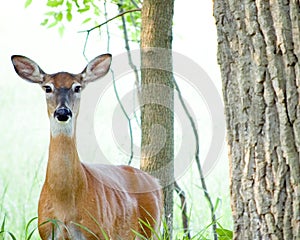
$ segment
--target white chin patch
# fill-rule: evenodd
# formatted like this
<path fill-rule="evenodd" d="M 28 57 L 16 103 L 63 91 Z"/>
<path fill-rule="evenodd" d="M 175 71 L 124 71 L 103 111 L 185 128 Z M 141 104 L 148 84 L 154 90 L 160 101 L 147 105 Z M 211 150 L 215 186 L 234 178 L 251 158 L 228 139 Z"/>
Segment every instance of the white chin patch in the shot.
<path fill-rule="evenodd" d="M 52 117 L 50 117 L 50 128 L 52 137 L 57 137 L 55 136 L 61 135 L 72 136 L 73 134 L 74 128 L 72 118 L 68 118 L 68 120 L 66 121 L 60 121 L 56 118 Z"/>
<path fill-rule="evenodd" d="M 65 121 L 62 121 L 57 118 L 56 116 L 55 119 L 58 123 L 64 125 L 62 124 L 67 124 L 71 121 L 71 117 L 67 117 L 69 118 Z"/>

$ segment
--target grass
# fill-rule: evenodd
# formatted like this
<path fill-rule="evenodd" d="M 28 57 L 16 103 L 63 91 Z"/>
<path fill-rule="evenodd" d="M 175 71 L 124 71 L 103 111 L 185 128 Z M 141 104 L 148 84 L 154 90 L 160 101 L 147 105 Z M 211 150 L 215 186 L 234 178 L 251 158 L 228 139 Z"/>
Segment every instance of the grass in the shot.
<path fill-rule="evenodd" d="M 5 86 L 5 91 L 2 91 L 0 97 L 0 118 L 1 128 L 0 153 L 0 224 L 2 235 L 2 240 L 4 232 L 7 239 L 39 239 L 36 229 L 37 204 L 45 173 L 49 140 L 49 129 L 44 96 L 38 86 L 34 86 L 14 77 L 10 77 L 18 82 L 13 81 Z M 186 193 L 188 204 L 188 211 L 190 222 L 190 228 L 193 239 L 212 239 L 210 224 L 210 213 L 201 188 L 198 173 L 194 170 L 196 166 L 192 164 L 178 181 L 179 185 Z M 230 206 L 228 180 L 228 165 L 225 152 L 222 158 L 218 161 L 216 165 L 208 175 L 206 179 L 209 191 L 217 207 L 216 213 L 218 218 L 219 228 L 218 232 L 220 239 L 226 239 L 227 229 L 232 229 L 232 224 Z M 180 200 L 175 193 L 174 220 L 174 235 L 179 239 L 184 239 L 181 222 L 181 215 L 179 207 Z M 114 155 L 116 151 L 110 143 L 106 148 L 112 159 L 121 159 L 120 162 L 114 162 L 114 164 L 127 163 L 127 156 Z M 207 131 L 203 125 L 199 124 L 200 130 L 199 135 L 203 142 L 203 132 Z M 221 238 L 222 233 L 225 237 Z M 110 105 L 114 106 L 115 102 Z"/>
<path fill-rule="evenodd" d="M 151 232 L 153 237 L 151 239 L 164 240 L 168 240 L 169 236 L 167 224 L 163 221 L 163 231 L 158 232 L 150 226 L 147 222 L 142 221 L 140 222 L 142 230 L 148 228 Z M 37 217 L 34 217 L 28 221 L 24 230 L 24 237 L 21 239 L 27 240 L 40 239 L 37 235 L 37 227 L 36 223 Z M 197 233 L 189 238 L 182 232 L 174 232 L 174 240 L 185 240 L 189 239 L 196 240 L 209 240 L 207 230 L 211 226 L 207 226 L 205 229 Z M 14 233 L 6 229 L 6 217 L 4 217 L 0 229 L 0 240 L 9 238 L 13 240 L 17 240 L 18 239 Z M 224 228 L 218 223 L 217 234 L 219 240 L 231 240 L 233 237 L 233 232 Z M 60 222 L 56 220 L 48 220 L 45 224 L 49 222 L 53 224 L 53 237 L 54 235 L 54 228 L 60 231 L 65 227 L 68 233 L 68 228 Z M 78 227 L 94 236 L 97 240 L 99 238 L 89 229 L 79 224 L 73 223 Z M 140 233 L 132 230 L 138 239 L 145 240 L 149 239 L 145 237 Z M 108 236 L 98 224 L 104 238 L 105 239 L 109 240 Z"/>
<path fill-rule="evenodd" d="M 27 240 L 34 239 L 39 239 L 36 229 L 37 225 L 36 217 L 35 219 L 36 213 L 38 197 L 41 185 L 41 181 L 42 177 L 37 177 L 34 173 L 31 177 L 31 181 L 27 181 L 27 187 L 22 185 L 24 201 L 17 196 L 13 199 L 14 194 L 11 187 L 5 187 L 1 196 L 1 200 L 0 207 L 1 211 L 0 220 L 0 225 L 2 219 L 2 224 L 1 231 L 6 232 L 6 238 L 2 239 L 23 239 Z M 180 183 L 185 187 L 188 203 L 191 235 L 193 239 L 204 239 L 202 240 L 212 239 L 211 228 L 208 209 L 202 193 L 198 186 L 194 186 L 187 187 L 186 178 Z M 230 240 L 230 231 L 225 229 L 231 229 L 231 218 L 228 206 L 224 199 L 220 200 L 222 197 L 215 202 L 219 202 L 217 207 L 219 226 L 218 231 L 219 239 Z M 181 224 L 181 215 L 179 207 L 180 198 L 175 194 L 174 219 L 174 239 L 187 239 L 184 235 Z M 163 236 L 159 235 L 159 239 L 165 239 Z M 194 183 L 198 181 L 195 179 L 190 182 Z M 35 171 L 38 173 L 42 171 Z M 26 189 L 29 191 L 26 193 Z"/>

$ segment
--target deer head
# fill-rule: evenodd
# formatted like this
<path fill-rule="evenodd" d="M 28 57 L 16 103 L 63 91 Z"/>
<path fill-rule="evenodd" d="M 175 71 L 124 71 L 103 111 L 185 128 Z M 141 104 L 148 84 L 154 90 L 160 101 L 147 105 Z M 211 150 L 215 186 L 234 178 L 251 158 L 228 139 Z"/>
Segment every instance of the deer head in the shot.
<path fill-rule="evenodd" d="M 104 54 L 95 58 L 90 62 L 88 64 L 82 72 L 78 74 L 73 74 L 65 72 L 60 72 L 52 74 L 47 74 L 32 60 L 26 57 L 18 55 L 12 56 L 12 60 L 15 70 L 20 77 L 27 81 L 39 84 L 44 89 L 46 96 L 47 107 L 49 119 L 50 119 L 52 136 L 62 133 L 69 135 L 74 133 L 76 119 L 79 109 L 81 92 L 87 84 L 103 77 L 109 70 L 111 62 L 111 54 Z"/>

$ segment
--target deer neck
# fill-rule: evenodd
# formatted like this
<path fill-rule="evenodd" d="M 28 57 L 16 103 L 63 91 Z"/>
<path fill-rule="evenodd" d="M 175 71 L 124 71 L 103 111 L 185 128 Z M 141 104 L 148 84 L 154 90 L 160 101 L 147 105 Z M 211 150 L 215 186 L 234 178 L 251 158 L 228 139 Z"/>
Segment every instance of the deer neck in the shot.
<path fill-rule="evenodd" d="M 86 182 L 83 168 L 79 159 L 76 144 L 76 138 L 74 132 L 75 123 L 58 123 L 55 119 L 55 123 L 50 120 L 51 134 L 50 138 L 49 155 L 46 177 L 45 183 L 51 192 L 52 191 L 56 196 L 60 196 L 67 201 L 79 194 L 79 191 L 83 191 Z"/>

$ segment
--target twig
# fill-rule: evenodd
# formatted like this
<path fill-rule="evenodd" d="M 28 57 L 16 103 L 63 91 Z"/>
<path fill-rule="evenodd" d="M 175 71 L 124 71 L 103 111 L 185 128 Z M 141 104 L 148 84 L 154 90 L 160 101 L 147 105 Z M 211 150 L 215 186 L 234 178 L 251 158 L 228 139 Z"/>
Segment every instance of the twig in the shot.
<path fill-rule="evenodd" d="M 100 28 L 104 25 L 114 20 L 115 19 L 120 17 L 128 13 L 134 12 L 141 11 L 141 8 L 135 8 L 137 9 L 133 9 L 122 12 L 115 16 L 96 26 L 87 30 L 83 30 L 78 32 L 81 33 L 86 32 L 88 33 L 98 28 Z"/>
<path fill-rule="evenodd" d="M 110 50 L 110 36 L 109 27 L 107 23 L 106 27 L 107 39 L 107 52 L 111 51 Z M 104 14 L 106 22 L 108 20 L 107 7 L 107 1 L 105 0 L 104 3 Z"/>
<path fill-rule="evenodd" d="M 132 0 L 131 1 L 131 2 L 136 8 L 140 8 L 139 7 L 136 1 Z"/>
<path fill-rule="evenodd" d="M 196 126 L 194 121 L 187 108 L 178 85 L 174 77 L 173 76 L 173 80 L 176 90 L 177 90 L 179 99 L 190 122 L 191 126 L 192 127 L 196 143 L 195 158 L 198 170 L 200 176 L 201 184 L 203 189 L 204 195 L 208 202 L 210 208 L 212 224 L 214 239 L 214 240 L 218 240 L 217 231 L 216 233 L 217 226 L 216 222 L 215 209 L 213 205 L 212 200 L 208 191 L 205 180 L 200 161 L 199 154 L 199 138 Z"/>
<path fill-rule="evenodd" d="M 112 69 L 109 71 L 111 71 L 113 80 L 113 85 L 115 94 L 118 102 L 126 119 L 127 119 L 128 123 L 130 138 L 130 157 L 128 163 L 128 165 L 132 165 L 131 164 L 133 157 L 133 136 L 132 131 L 131 120 L 128 115 L 122 103 L 117 90 L 116 85 L 114 73 Z"/>
<path fill-rule="evenodd" d="M 126 22 L 124 17 L 122 14 L 121 19 L 122 19 L 123 35 L 124 33 L 125 48 L 127 52 L 128 59 L 130 67 L 133 69 L 135 76 L 136 82 L 135 80 L 137 89 L 139 89 L 139 82 L 140 82 L 137 68 L 135 64 L 133 63 L 132 58 L 130 51 L 130 48 L 128 38 L 129 40 L 128 36 Z M 122 10 L 120 5 L 120 10 Z M 139 96 L 139 91 L 138 94 Z"/>
<path fill-rule="evenodd" d="M 184 233 L 187 238 L 187 239 L 191 239 L 189 228 L 189 222 L 187 212 L 187 203 L 185 193 L 179 186 L 176 180 L 174 184 L 175 190 L 179 196 L 181 201 L 182 220 L 182 221 Z"/>
<path fill-rule="evenodd" d="M 121 17 L 122 23 L 123 33 L 124 35 L 125 47 L 127 54 L 129 65 L 133 71 L 135 76 L 135 83 L 137 91 L 137 93 L 138 99 L 140 95 L 141 97 L 140 90 L 140 81 L 138 71 L 136 66 L 133 62 L 130 50 L 131 50 L 130 48 L 128 35 L 126 22 L 124 16 Z M 134 117 L 138 125 L 139 125 L 139 122 L 136 114 L 134 111 Z M 120 4 L 119 7 L 120 11 L 123 11 L 122 6 L 122 4 Z M 138 100 L 140 100 L 139 98 Z M 135 101 L 135 98 L 134 99 Z"/>
<path fill-rule="evenodd" d="M 141 8 L 135 8 L 137 9 L 133 9 L 122 12 L 115 16 L 94 27 L 87 30 L 83 30 L 78 32 L 79 33 L 86 33 L 86 37 L 83 50 L 83 54 L 86 60 L 88 60 L 88 59 L 85 53 L 87 44 L 89 38 L 90 32 L 98 28 L 100 28 L 104 25 L 114 20 L 115 19 L 120 17 L 128 13 L 134 12 L 141 11 Z"/>
<path fill-rule="evenodd" d="M 85 58 L 88 63 L 88 59 L 85 53 L 86 51 L 87 44 L 90 32 L 87 32 L 87 33 L 84 45 L 83 52 L 82 51 L 84 58 L 85 56 Z"/>

